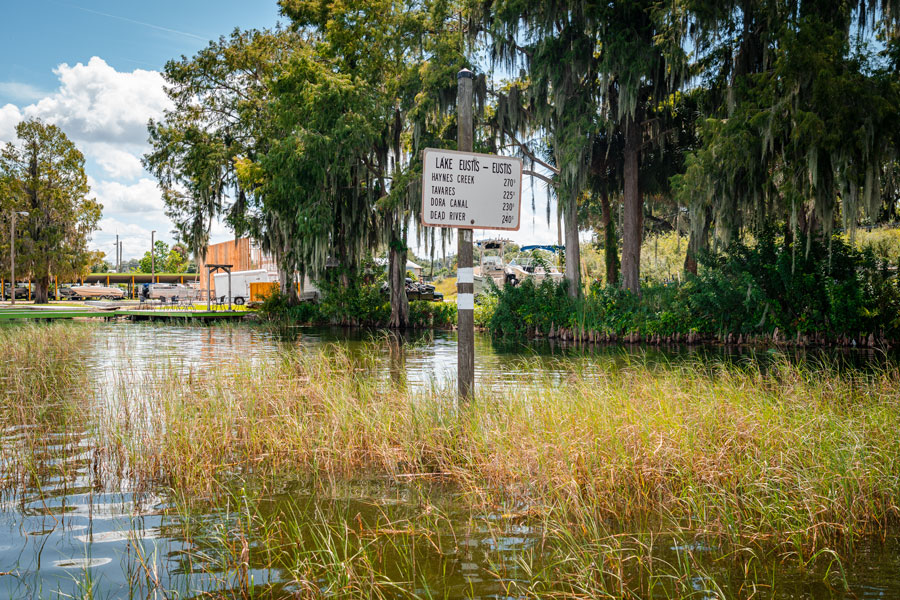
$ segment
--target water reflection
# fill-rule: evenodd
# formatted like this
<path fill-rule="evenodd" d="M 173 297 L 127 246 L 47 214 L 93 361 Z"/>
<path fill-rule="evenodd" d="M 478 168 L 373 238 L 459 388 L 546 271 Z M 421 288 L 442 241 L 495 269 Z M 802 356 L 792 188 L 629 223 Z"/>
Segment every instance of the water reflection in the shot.
<path fill-rule="evenodd" d="M 225 502 L 186 501 L 164 489 L 135 490 L 126 473 L 103 472 L 103 458 L 111 449 L 98 443 L 95 425 L 63 401 L 38 414 L 36 422 L 13 427 L 0 420 L 0 473 L 10 476 L 0 497 L 0 598 L 79 597 L 93 584 L 99 597 L 149 597 L 159 588 L 179 597 L 202 597 L 204 591 L 239 597 L 251 581 L 261 595 L 272 597 L 342 596 L 343 575 L 353 569 L 397 583 L 396 595 L 494 598 L 524 593 L 543 564 L 546 539 L 539 527 L 507 507 L 489 507 L 480 515 L 469 510 L 468 501 L 436 483 L 411 482 L 403 486 L 374 481 L 316 487 L 292 481 L 254 507 L 235 487 Z M 403 335 L 339 329 L 298 329 L 276 332 L 254 327 L 184 327 L 113 324 L 96 327 L 93 344 L 85 356 L 85 387 L 106 390 L 122 370 L 140 373 L 171 369 L 186 375 L 210 369 L 275 360 L 285 347 L 313 348 L 333 343 L 360 359 L 383 384 L 401 389 L 454 385 L 456 348 L 454 332 L 415 332 Z M 762 369 L 785 356 L 794 361 L 827 361 L 830 368 L 860 368 L 894 358 L 871 352 L 767 351 L 733 348 L 673 348 L 609 347 L 548 342 L 498 345 L 485 336 L 476 336 L 476 384 L 489 388 L 599 377 L 611 368 L 628 369 L 635 365 L 668 367 L 680 361 L 747 364 Z M 676 565 L 690 555 L 707 567 L 703 574 L 694 574 L 691 583 L 698 590 L 720 588 L 728 598 L 900 598 L 900 543 L 891 537 L 883 543 L 863 543 L 846 572 L 848 589 L 825 585 L 820 574 L 799 571 L 785 564 L 760 565 L 768 586 L 751 593 L 744 587 L 748 578 L 740 563 L 723 560 L 716 547 L 701 540 L 655 540 L 654 560 Z M 671 589 L 664 586 L 646 596 L 664 596 Z"/>
<path fill-rule="evenodd" d="M 456 333 L 451 331 L 374 332 L 360 329 L 295 327 L 272 331 L 259 327 L 237 326 L 209 327 L 179 327 L 144 324 L 127 325 L 117 324 L 98 328 L 98 343 L 88 360 L 95 371 L 111 373 L 123 368 L 134 371 L 163 367 L 185 373 L 193 370 L 226 367 L 244 362 L 254 364 L 267 360 L 275 360 L 280 349 L 297 346 L 310 348 L 335 344 L 358 358 L 374 360 L 373 376 L 399 387 L 429 388 L 439 386 L 455 389 L 456 365 Z M 824 363 L 829 369 L 864 369 L 870 365 L 896 364 L 899 355 L 872 349 L 801 348 L 756 349 L 745 346 L 682 346 L 604 345 L 544 340 L 526 343 L 494 341 L 486 334 L 476 334 L 476 384 L 490 387 L 527 386 L 531 381 L 559 382 L 571 377 L 592 378 L 610 370 L 628 368 L 636 365 L 666 367 L 683 362 L 708 364 L 712 368 L 721 363 L 741 364 L 764 370 L 770 365 L 785 359 L 794 362 Z"/>

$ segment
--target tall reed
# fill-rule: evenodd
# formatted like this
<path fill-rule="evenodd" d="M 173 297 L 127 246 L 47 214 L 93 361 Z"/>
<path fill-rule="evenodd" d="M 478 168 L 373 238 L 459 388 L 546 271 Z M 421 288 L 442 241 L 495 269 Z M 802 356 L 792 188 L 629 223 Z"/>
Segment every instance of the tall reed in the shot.
<path fill-rule="evenodd" d="M 755 366 L 708 366 L 696 363 L 651 366 L 640 361 L 585 379 L 576 373 L 561 384 L 538 380 L 514 389 L 486 389 L 459 407 L 449 386 L 421 392 L 379 384 L 368 367 L 338 349 L 286 352 L 277 363 L 171 377 L 159 372 L 123 382 L 115 394 L 116 418 L 107 428 L 132 472 L 177 488 L 206 492 L 218 481 L 247 476 L 300 475 L 331 479 L 383 476 L 402 482 L 417 477 L 438 477 L 458 483 L 480 505 L 519 503 L 535 514 L 553 513 L 575 522 L 600 517 L 615 522 L 645 522 L 656 527 L 700 532 L 738 543 L 750 540 L 809 551 L 882 531 L 896 522 L 900 489 L 900 441 L 895 434 L 900 424 L 900 372 L 889 365 L 868 374 L 776 361 L 765 373 Z"/>
<path fill-rule="evenodd" d="M 32 486 L 41 489 L 41 482 L 56 476 L 68 481 L 69 464 L 58 459 L 68 454 L 67 449 L 79 443 L 89 426 L 88 409 L 92 392 L 86 378 L 84 345 L 88 340 L 92 329 L 70 324 L 51 323 L 0 327 L 0 383 L 2 390 L 0 397 L 0 495 L 13 494 Z M 54 450 L 47 450 L 49 444 Z"/>
<path fill-rule="evenodd" d="M 668 363 L 626 356 L 584 369 L 581 363 L 562 364 L 519 385 L 483 383 L 476 398 L 459 406 L 449 381 L 419 389 L 378 372 L 385 339 L 373 341 L 361 355 L 336 346 L 285 349 L 274 361 L 175 371 L 165 364 L 142 370 L 125 367 L 90 378 L 83 348 L 98 330 L 87 325 L 53 325 L 0 329 L 0 341 L 11 359 L 0 363 L 5 392 L 0 402 L 0 489 L 40 491 L 44 481 L 68 477 L 66 462 L 45 451 L 71 453 L 70 444 L 90 452 L 91 487 L 96 489 L 171 490 L 189 548 L 167 573 L 158 569 L 165 561 L 133 548 L 128 579 L 140 595 L 166 591 L 175 579 L 185 595 L 208 589 L 223 597 L 447 597 L 474 594 L 466 568 L 492 584 L 490 593 L 511 597 L 710 598 L 747 596 L 745 586 L 771 577 L 772 552 L 801 567 L 824 563 L 828 581 L 839 586 L 844 575 L 833 549 L 850 552 L 859 540 L 897 530 L 900 458 L 900 371 L 891 363 L 863 372 L 824 362 L 727 365 L 691 359 Z M 333 498 L 357 494 L 344 488 L 364 482 L 403 494 L 402 510 L 351 511 Z M 315 502 L 273 503 L 285 482 L 299 479 L 318 491 Z M 439 500 L 449 489 L 454 498 L 448 509 Z M 525 541 L 504 545 L 517 530 Z M 709 555 L 731 559 L 712 565 Z M 85 595 L 94 587 L 87 573 Z"/>

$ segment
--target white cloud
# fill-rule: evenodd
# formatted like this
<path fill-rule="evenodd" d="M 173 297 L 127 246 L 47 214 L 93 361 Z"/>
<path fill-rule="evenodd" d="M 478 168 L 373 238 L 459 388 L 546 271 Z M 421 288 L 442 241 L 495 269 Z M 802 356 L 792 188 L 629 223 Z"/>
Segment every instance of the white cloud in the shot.
<path fill-rule="evenodd" d="M 77 142 L 87 142 L 144 147 L 147 139 L 147 123 L 150 118 L 158 118 L 170 103 L 163 89 L 163 78 L 159 72 L 139 69 L 132 72 L 118 72 L 99 57 L 92 57 L 87 65 L 79 63 L 72 67 L 64 63 L 54 70 L 61 82 L 58 91 L 23 109 L 26 116 L 40 118 L 60 126 L 70 138 Z"/>
<path fill-rule="evenodd" d="M 0 94 L 4 95 L 19 101 L 35 101 L 47 95 L 46 92 L 30 84 L 10 81 L 11 82 L 0 82 Z"/>
<path fill-rule="evenodd" d="M 136 183 L 129 185 L 114 181 L 97 181 L 89 176 L 89 183 L 93 196 L 104 206 L 103 215 L 114 215 L 121 218 L 130 219 L 139 219 L 145 222 L 149 219 L 164 219 L 164 204 L 155 181 L 148 178 L 141 178 Z"/>
<path fill-rule="evenodd" d="M 93 249 L 99 249 L 105 253 L 109 262 L 115 262 L 115 248 L 116 234 L 118 234 L 123 250 L 123 259 L 140 258 L 149 250 L 153 226 L 147 227 L 134 223 L 130 223 L 114 218 L 107 217 L 102 219 L 99 225 L 100 229 L 93 237 L 89 246 Z M 159 236 L 168 232 L 157 230 L 156 239 L 166 240 L 167 235 Z"/>
<path fill-rule="evenodd" d="M 10 104 L 0 107 L 0 143 L 15 139 L 15 126 L 24 118 L 39 118 L 60 127 L 85 155 L 91 193 L 103 206 L 103 217 L 91 241 L 91 247 L 105 252 L 111 260 L 115 256 L 114 243 L 118 232 L 126 259 L 142 256 L 149 249 L 151 230 L 157 230 L 156 238 L 171 243 L 172 222 L 164 214 L 164 204 L 156 182 L 142 168 L 139 157 L 147 151 L 147 122 L 152 118 L 160 118 L 170 103 L 165 93 L 161 73 L 150 70 L 118 71 L 96 56 L 85 64 L 62 64 L 55 70 L 60 86 L 48 95 L 26 106 Z M 35 99 L 22 97 L 35 89 L 0 87 L 6 93 L 18 92 L 24 102 Z"/>
<path fill-rule="evenodd" d="M 8 104 L 0 108 L 0 142 L 12 141 L 15 136 L 15 125 L 25 118 L 39 118 L 60 127 L 88 158 L 102 169 L 105 176 L 116 179 L 135 180 L 144 172 L 139 159 L 147 149 L 147 123 L 152 118 L 160 118 L 170 103 L 164 91 L 164 80 L 159 72 L 139 69 L 131 72 L 118 72 L 99 57 L 92 57 L 87 64 L 79 63 L 73 66 L 63 63 L 53 72 L 59 77 L 59 87 L 52 93 L 25 107 Z M 39 92 L 26 84 L 0 83 L 0 91 L 10 93 L 17 89 L 19 96 L 29 95 L 32 101 Z"/>
<path fill-rule="evenodd" d="M 23 118 L 22 114 L 18 107 L 12 104 L 7 104 L 0 108 L 0 143 L 5 143 L 11 141 L 15 138 L 15 127 Z"/>
<path fill-rule="evenodd" d="M 86 155 L 91 156 L 104 171 L 109 176 L 116 179 L 133 179 L 140 176 L 144 171 L 139 156 L 141 150 L 131 151 L 127 146 L 123 148 L 110 143 L 87 143 L 82 146 L 82 150 Z"/>

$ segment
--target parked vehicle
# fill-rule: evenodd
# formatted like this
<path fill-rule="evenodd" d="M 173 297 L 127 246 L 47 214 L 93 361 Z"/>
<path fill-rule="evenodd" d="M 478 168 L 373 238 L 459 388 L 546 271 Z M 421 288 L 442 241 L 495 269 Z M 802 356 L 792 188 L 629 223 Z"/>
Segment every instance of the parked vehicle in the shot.
<path fill-rule="evenodd" d="M 529 278 L 534 279 L 536 285 L 539 285 L 545 278 L 549 278 L 558 284 L 565 277 L 556 265 L 538 261 L 531 257 L 525 256 L 512 259 L 506 266 L 506 280 L 516 286 L 522 281 Z"/>
<path fill-rule="evenodd" d="M 478 265 L 474 267 L 473 284 L 475 296 L 483 294 L 493 287 L 502 287 L 507 280 L 505 257 L 505 247 L 511 243 L 509 239 L 491 238 L 475 242 L 480 256 Z M 498 251 L 498 255 L 487 255 L 486 251 Z"/>
<path fill-rule="evenodd" d="M 15 299 L 28 299 L 28 288 L 23 286 L 15 286 Z M 3 298 L 6 300 L 10 300 L 12 297 L 12 287 L 6 284 L 3 291 Z"/>
<path fill-rule="evenodd" d="M 405 287 L 408 300 L 421 300 L 438 302 L 442 302 L 444 298 L 443 294 L 435 291 L 435 286 L 419 282 L 415 282 L 410 278 L 406 278 L 405 283 Z M 381 287 L 381 292 L 387 294 L 389 291 L 389 285 L 385 282 Z"/>
<path fill-rule="evenodd" d="M 76 299 L 77 295 L 71 287 L 67 286 L 61 286 L 56 289 L 59 299 Z"/>
<path fill-rule="evenodd" d="M 263 269 L 231 272 L 230 278 L 231 302 L 239 306 L 244 304 L 250 300 L 251 296 L 250 283 L 268 283 L 278 281 L 277 275 Z M 229 292 L 229 273 L 216 273 L 213 277 L 216 297 L 223 298 L 227 303 Z"/>

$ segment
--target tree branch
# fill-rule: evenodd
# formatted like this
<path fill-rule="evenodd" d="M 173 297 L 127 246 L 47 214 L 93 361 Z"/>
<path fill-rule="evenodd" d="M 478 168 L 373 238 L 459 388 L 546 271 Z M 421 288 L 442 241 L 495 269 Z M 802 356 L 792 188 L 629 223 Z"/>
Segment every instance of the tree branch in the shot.
<path fill-rule="evenodd" d="M 523 175 L 529 175 L 537 178 L 543 181 L 549 185 L 556 187 L 558 186 L 558 182 L 538 172 L 531 170 L 522 170 Z"/>
<path fill-rule="evenodd" d="M 522 142 L 521 142 L 510 132 L 504 128 L 507 135 L 515 145 L 519 146 L 525 155 L 534 162 L 545 168 L 555 174 L 559 175 L 559 169 L 540 159 Z"/>

